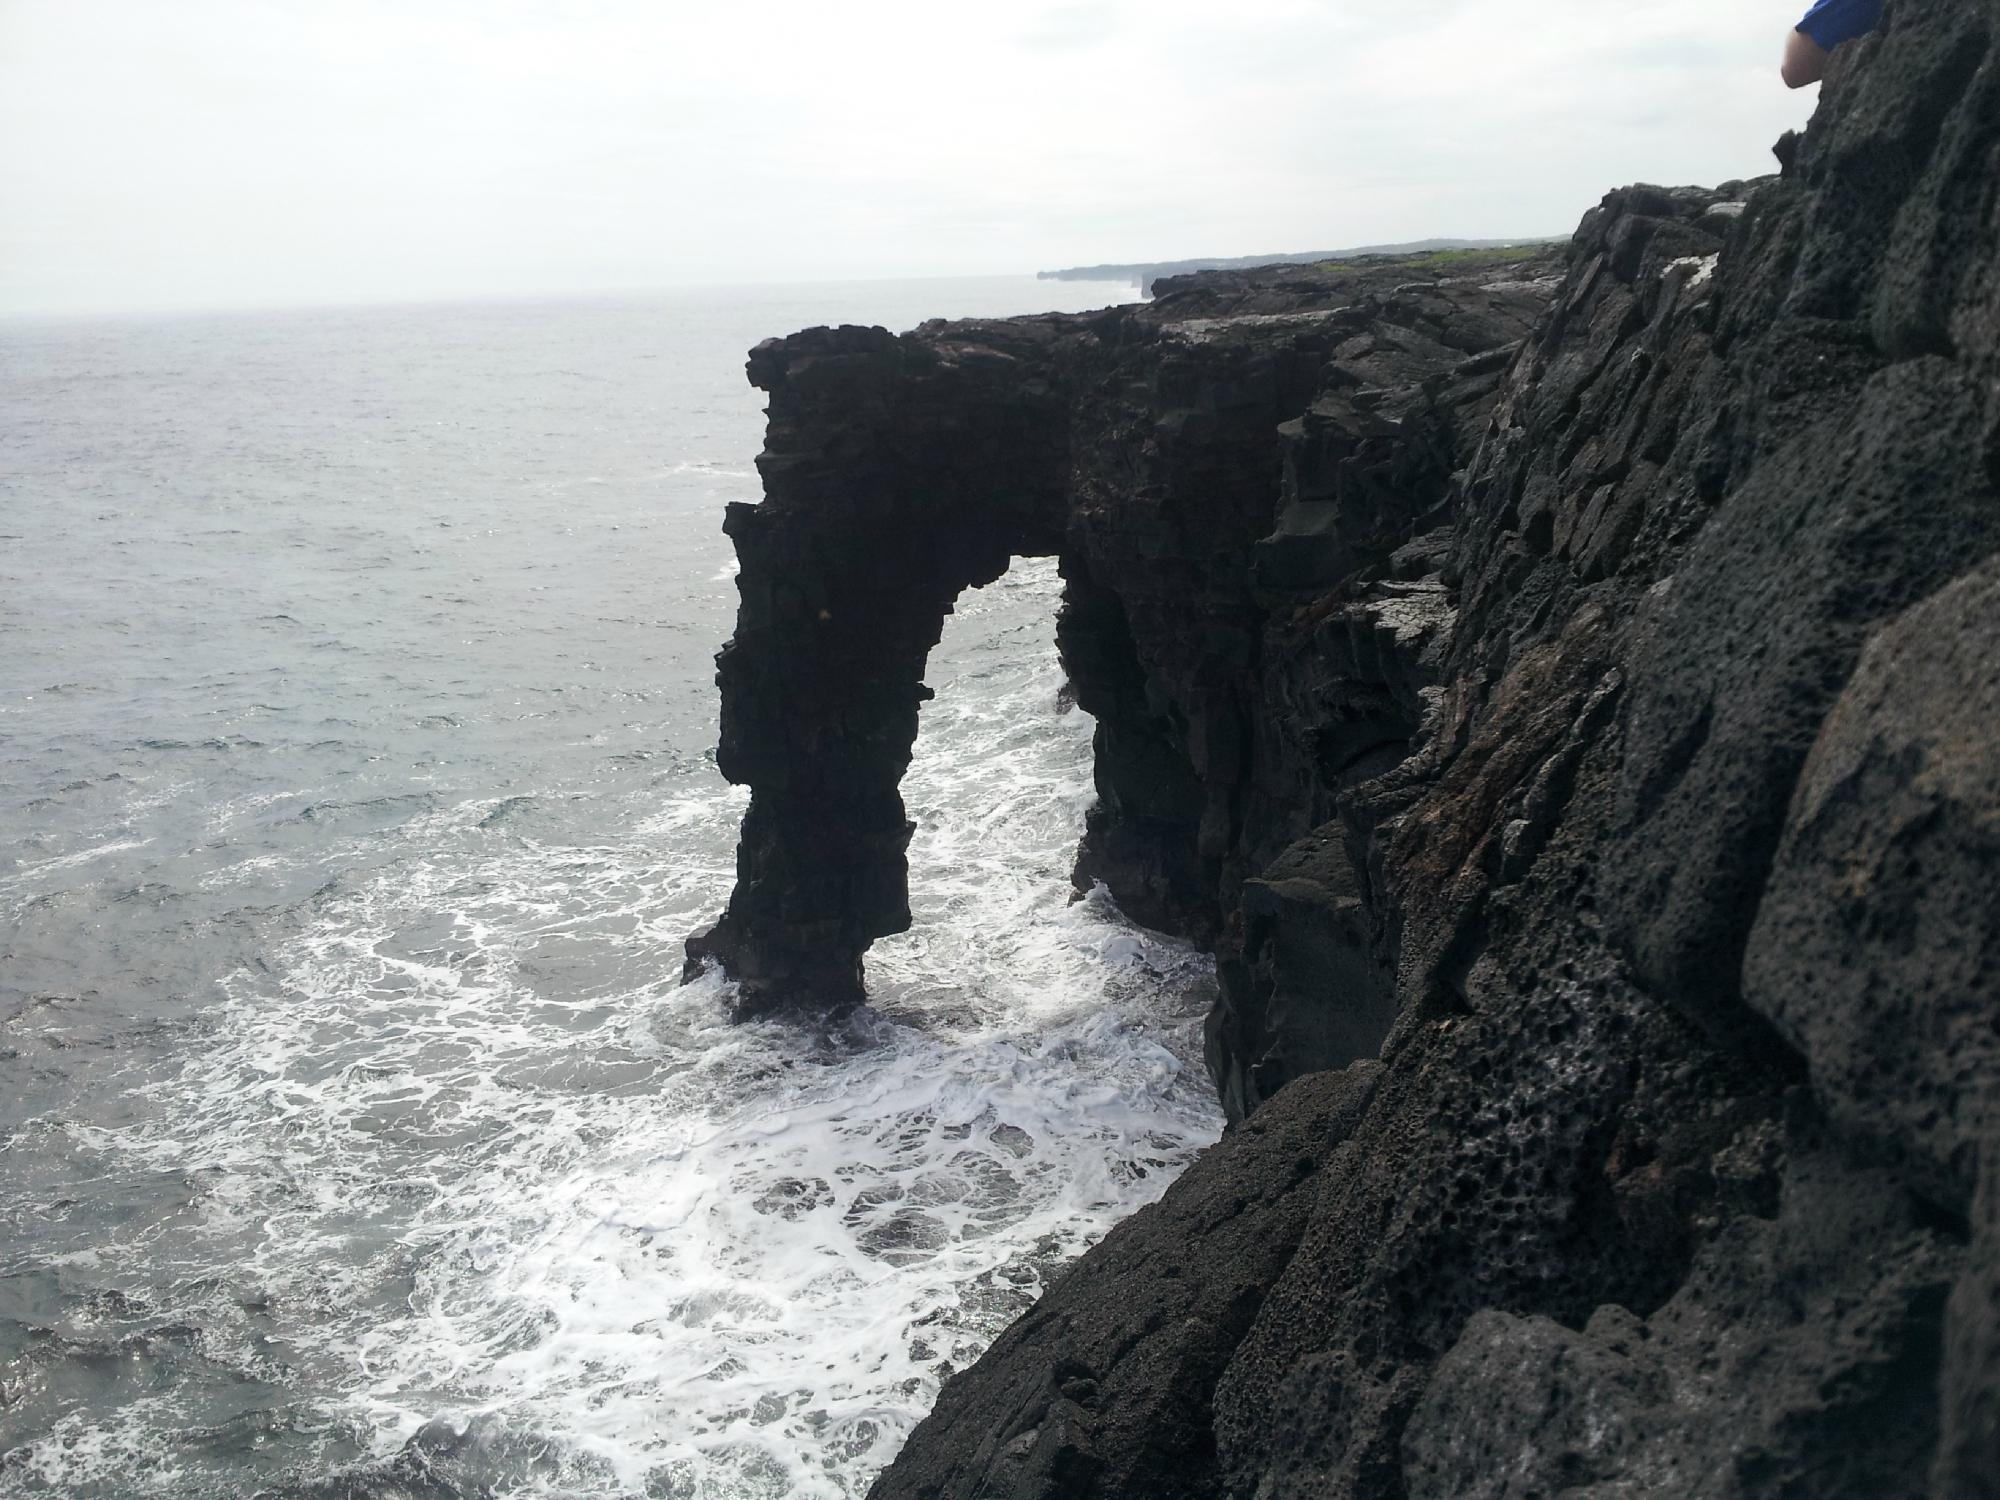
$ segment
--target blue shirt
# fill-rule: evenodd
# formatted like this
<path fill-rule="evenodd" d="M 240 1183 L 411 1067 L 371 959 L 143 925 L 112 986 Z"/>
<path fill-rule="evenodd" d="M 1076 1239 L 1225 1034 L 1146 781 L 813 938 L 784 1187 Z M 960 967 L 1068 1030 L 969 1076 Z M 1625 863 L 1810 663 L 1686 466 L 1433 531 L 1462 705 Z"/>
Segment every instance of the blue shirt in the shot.
<path fill-rule="evenodd" d="M 1884 0 L 1817 0 L 1796 28 L 1826 51 L 1870 32 L 1880 23 Z"/>

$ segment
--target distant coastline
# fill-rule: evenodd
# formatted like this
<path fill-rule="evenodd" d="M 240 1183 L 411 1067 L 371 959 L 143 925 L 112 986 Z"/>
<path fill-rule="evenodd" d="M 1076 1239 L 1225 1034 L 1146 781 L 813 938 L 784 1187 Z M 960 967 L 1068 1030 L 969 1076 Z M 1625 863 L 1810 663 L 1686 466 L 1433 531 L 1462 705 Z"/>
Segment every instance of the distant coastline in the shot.
<path fill-rule="evenodd" d="M 1098 265 L 1038 271 L 1037 279 L 1071 281 L 1125 281 L 1137 286 L 1144 296 L 1151 297 L 1156 281 L 1201 271 L 1246 269 L 1279 264 L 1308 265 L 1380 255 L 1410 255 L 1453 250 L 1487 250 L 1521 245 L 1553 243 L 1568 239 L 1568 235 L 1525 238 L 1477 239 L 1438 238 L 1394 244 L 1373 245 L 1339 250 L 1228 257 L 1197 258 L 1140 263 Z"/>

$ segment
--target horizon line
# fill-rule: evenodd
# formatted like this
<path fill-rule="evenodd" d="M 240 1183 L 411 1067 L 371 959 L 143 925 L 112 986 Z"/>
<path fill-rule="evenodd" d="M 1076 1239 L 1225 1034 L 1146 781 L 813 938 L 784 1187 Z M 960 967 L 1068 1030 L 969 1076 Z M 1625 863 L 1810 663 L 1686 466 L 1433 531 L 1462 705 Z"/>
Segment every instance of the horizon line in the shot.
<path fill-rule="evenodd" d="M 427 294 L 423 293 L 264 299 L 239 301 L 103 304 L 36 308 L 0 306 L 0 324 L 113 321 L 276 313 L 303 313 L 379 309 L 573 302 L 719 291 L 1039 279 L 1047 273 L 1034 270 L 910 275 L 831 276 L 790 279 L 641 283 L 589 288 Z M 1071 279 L 1092 284 L 1130 286 L 1130 276 Z"/>

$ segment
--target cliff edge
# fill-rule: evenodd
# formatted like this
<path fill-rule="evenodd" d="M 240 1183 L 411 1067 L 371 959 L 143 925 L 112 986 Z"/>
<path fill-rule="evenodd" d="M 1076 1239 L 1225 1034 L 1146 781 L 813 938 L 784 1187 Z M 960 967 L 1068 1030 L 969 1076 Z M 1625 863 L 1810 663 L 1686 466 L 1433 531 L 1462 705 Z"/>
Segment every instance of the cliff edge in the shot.
<path fill-rule="evenodd" d="M 1898 0 L 1881 35 L 1844 51 L 1783 177 L 1707 190 L 1633 187 L 1609 195 L 1566 247 L 1217 274 L 1164 283 L 1155 304 L 1089 315 L 805 333 L 759 346 L 750 375 L 771 397 L 765 503 L 729 512 L 743 567 L 739 630 L 721 658 L 724 772 L 753 789 L 730 909 L 689 958 L 728 964 L 746 1007 L 859 1000 L 867 943 L 908 923 L 900 778 L 915 736 L 925 657 L 955 596 L 1023 555 L 1057 555 L 1067 587 L 1057 635 L 1080 702 L 1097 718 L 1097 790 L 1076 879 L 1107 884 L 1130 915 L 1212 946 L 1222 981 L 1208 1052 L 1233 1128 L 1159 1203 L 1116 1229 L 944 1393 L 873 1495 L 900 1497 L 1951 1497 L 2000 1496 L 2000 59 L 2000 0 Z"/>

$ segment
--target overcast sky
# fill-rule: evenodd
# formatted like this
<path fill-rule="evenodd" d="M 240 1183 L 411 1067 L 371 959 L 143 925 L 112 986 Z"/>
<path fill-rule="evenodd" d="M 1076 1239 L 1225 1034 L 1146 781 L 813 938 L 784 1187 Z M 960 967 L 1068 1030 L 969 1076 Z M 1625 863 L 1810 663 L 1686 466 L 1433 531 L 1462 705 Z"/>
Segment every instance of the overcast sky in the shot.
<path fill-rule="evenodd" d="M 1655 7 L 1575 0 L 561 0 L 0 0 L 0 313 L 576 292 L 685 284 L 1020 272 L 1083 263 L 1310 250 L 1432 236 L 1497 237 L 1566 233 L 1605 189 L 1630 180 L 1707 183 L 1772 170 L 1768 145 L 1812 106 L 1777 82 L 1777 54 L 1803 0 L 1691 0 Z"/>

